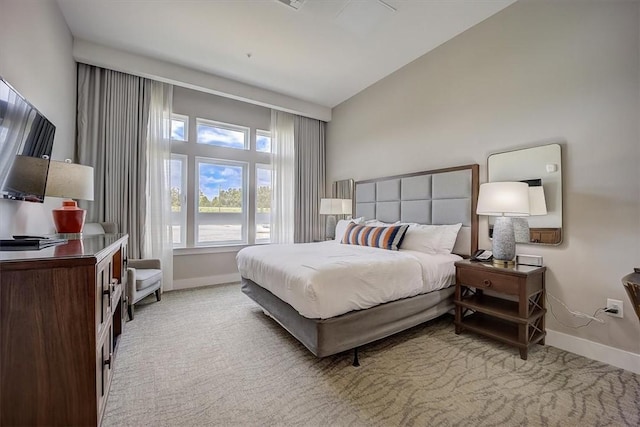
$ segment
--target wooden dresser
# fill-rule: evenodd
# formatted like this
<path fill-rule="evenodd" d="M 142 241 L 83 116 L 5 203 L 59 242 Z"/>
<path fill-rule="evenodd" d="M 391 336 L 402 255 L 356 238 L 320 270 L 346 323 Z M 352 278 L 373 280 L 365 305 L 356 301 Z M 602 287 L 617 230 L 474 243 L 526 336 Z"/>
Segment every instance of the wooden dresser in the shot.
<path fill-rule="evenodd" d="M 66 244 L 33 251 L 0 251 L 0 425 L 95 426 L 100 424 L 109 390 L 119 339 L 123 331 L 124 321 L 123 292 L 126 285 L 127 235 L 114 234 L 90 236 L 70 241 Z"/>

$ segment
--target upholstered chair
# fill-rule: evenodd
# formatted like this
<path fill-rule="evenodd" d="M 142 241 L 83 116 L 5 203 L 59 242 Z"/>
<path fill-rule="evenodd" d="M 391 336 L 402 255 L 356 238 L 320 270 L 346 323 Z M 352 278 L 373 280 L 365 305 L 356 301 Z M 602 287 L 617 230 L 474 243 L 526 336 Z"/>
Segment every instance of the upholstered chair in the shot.
<path fill-rule="evenodd" d="M 156 297 L 157 301 L 161 301 L 161 294 L 162 276 L 161 263 L 159 259 L 129 259 L 127 271 L 127 289 L 126 293 L 128 300 L 128 314 L 131 321 L 134 317 L 134 304 L 154 292 Z"/>
<path fill-rule="evenodd" d="M 134 319 L 134 304 L 154 292 L 157 300 L 161 301 L 162 272 L 160 259 L 133 259 L 129 258 L 127 265 L 127 282 L 125 288 L 125 295 L 127 300 L 128 312 L 130 321 Z M 86 223 L 83 232 L 84 235 L 111 233 L 118 233 L 118 228 L 116 223 L 104 222 L 102 223 Z"/>

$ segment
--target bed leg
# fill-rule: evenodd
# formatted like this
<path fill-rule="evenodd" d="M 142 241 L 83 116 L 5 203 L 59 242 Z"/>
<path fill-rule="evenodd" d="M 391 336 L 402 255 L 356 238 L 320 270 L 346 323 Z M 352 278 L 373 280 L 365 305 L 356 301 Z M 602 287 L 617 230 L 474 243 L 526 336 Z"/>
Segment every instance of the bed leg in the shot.
<path fill-rule="evenodd" d="M 357 367 L 359 367 L 360 366 L 358 358 L 358 347 L 357 347 L 355 348 L 354 349 L 354 356 L 352 366 Z"/>

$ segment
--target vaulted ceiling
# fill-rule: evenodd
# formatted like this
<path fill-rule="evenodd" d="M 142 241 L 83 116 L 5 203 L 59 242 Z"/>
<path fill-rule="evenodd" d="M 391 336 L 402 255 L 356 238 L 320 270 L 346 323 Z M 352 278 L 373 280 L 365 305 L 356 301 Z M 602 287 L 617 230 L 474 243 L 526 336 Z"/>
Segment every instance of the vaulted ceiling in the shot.
<path fill-rule="evenodd" d="M 332 107 L 351 97 L 372 84 L 506 7 L 516 0 L 57 0 L 74 37 L 110 47 L 170 62 L 280 93 L 327 107 Z"/>

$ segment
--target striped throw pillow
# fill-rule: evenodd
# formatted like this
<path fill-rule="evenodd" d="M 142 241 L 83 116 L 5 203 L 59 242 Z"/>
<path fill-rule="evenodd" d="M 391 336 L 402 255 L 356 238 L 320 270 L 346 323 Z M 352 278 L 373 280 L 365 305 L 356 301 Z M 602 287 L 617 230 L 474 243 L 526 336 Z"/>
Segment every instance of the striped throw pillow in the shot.
<path fill-rule="evenodd" d="M 350 223 L 345 232 L 341 243 L 355 245 L 368 246 L 397 251 L 409 226 L 408 224 L 404 224 L 395 226 L 382 227 L 368 226 Z"/>

